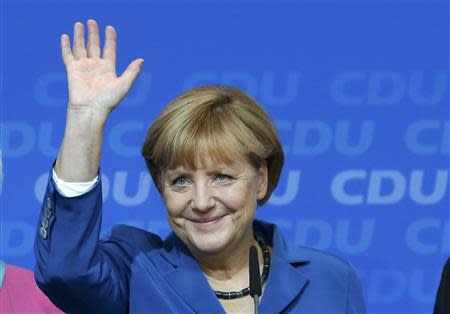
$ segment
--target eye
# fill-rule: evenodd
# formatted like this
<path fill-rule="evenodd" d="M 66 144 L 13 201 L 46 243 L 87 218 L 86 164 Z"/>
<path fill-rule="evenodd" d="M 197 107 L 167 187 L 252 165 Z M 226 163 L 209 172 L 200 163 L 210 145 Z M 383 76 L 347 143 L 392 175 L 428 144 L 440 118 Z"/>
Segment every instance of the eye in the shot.
<path fill-rule="evenodd" d="M 183 176 L 181 176 L 177 178 L 172 181 L 172 185 L 176 185 L 181 186 L 185 185 L 189 182 L 187 178 Z"/>
<path fill-rule="evenodd" d="M 227 182 L 232 179 L 232 177 L 224 174 L 217 174 L 214 179 L 216 181 L 220 183 L 223 183 Z"/>

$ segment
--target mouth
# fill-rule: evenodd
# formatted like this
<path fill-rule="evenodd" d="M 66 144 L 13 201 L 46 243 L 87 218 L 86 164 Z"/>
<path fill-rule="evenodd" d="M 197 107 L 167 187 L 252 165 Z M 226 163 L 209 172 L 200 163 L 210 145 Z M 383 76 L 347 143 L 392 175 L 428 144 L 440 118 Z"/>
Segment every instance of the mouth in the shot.
<path fill-rule="evenodd" d="M 222 216 L 208 218 L 196 219 L 189 219 L 190 221 L 196 225 L 201 226 L 208 226 L 213 225 L 221 221 L 223 217 L 227 216 L 226 215 L 222 215 Z"/>

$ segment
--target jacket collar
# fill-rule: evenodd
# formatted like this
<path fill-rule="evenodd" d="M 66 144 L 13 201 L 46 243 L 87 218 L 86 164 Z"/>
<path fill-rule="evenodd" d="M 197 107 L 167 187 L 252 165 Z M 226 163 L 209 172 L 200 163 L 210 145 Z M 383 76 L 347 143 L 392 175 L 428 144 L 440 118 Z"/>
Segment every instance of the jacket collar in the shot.
<path fill-rule="evenodd" d="M 310 263 L 301 254 L 301 249 L 288 244 L 282 235 L 278 227 L 273 224 L 255 220 L 253 226 L 255 235 L 262 237 L 268 245 L 273 247 L 270 271 L 264 294 L 261 300 L 260 307 L 260 313 L 279 313 L 291 303 L 295 298 L 299 297 L 306 286 L 308 279 L 301 269 L 301 266 Z M 172 232 L 164 243 L 161 254 L 174 268 L 163 275 L 165 278 L 183 300 L 192 307 L 194 311 L 199 313 L 210 312 L 225 312 L 217 299 L 201 269 L 182 241 Z"/>
<path fill-rule="evenodd" d="M 264 238 L 273 248 L 272 253 L 270 272 L 263 297 L 262 296 L 259 310 L 262 313 L 280 313 L 298 297 L 300 297 L 308 282 L 307 276 L 295 266 L 301 266 L 310 263 L 302 256 L 300 248 L 292 245 L 289 245 L 276 225 L 256 220 L 254 222 L 254 233 Z"/>
<path fill-rule="evenodd" d="M 279 228 L 274 224 L 265 222 L 258 220 L 254 220 L 253 226 L 254 232 L 257 236 L 261 236 L 273 249 L 272 255 L 278 257 L 287 262 L 292 264 L 307 263 L 309 262 L 302 254 L 301 250 L 297 246 L 289 245 L 286 241 Z"/>
<path fill-rule="evenodd" d="M 162 249 L 161 254 L 174 268 L 162 274 L 165 280 L 185 303 L 188 306 L 196 313 L 225 313 L 224 309 L 216 297 L 200 267 L 183 242 L 172 232 L 165 241 Z"/>

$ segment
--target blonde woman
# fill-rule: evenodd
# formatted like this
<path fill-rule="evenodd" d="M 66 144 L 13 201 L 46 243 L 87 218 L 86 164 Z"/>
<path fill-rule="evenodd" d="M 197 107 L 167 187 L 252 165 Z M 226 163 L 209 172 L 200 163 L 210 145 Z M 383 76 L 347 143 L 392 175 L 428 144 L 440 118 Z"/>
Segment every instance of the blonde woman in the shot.
<path fill-rule="evenodd" d="M 365 312 L 359 281 L 355 271 L 348 263 L 326 253 L 293 245 L 286 240 L 275 225 L 255 220 L 256 208 L 265 204 L 278 182 L 285 157 L 277 134 L 269 117 L 255 101 L 240 91 L 230 87 L 208 86 L 190 90 L 173 100 L 160 114 L 149 129 L 142 150 L 148 169 L 165 203 L 168 222 L 173 231 L 167 239 L 140 229 L 122 225 L 114 228 L 109 240 L 99 241 L 102 208 L 101 181 L 98 175 L 104 127 L 110 113 L 127 93 L 142 66 L 143 59 L 134 60 L 119 78 L 115 71 L 116 34 L 113 26 L 106 27 L 103 55 L 100 50 L 98 24 L 91 19 L 88 23 L 88 42 L 84 45 L 84 27 L 82 23 L 75 23 L 73 47 L 67 35 L 61 37 L 62 55 L 68 74 L 69 96 L 65 135 L 46 191 L 36 243 L 37 265 L 35 275 L 42 290 L 63 310 L 73 313 L 252 313 L 254 309 L 249 290 L 249 246 L 257 247 L 261 274 L 262 295 L 259 309 L 260 313 L 361 313 Z"/>

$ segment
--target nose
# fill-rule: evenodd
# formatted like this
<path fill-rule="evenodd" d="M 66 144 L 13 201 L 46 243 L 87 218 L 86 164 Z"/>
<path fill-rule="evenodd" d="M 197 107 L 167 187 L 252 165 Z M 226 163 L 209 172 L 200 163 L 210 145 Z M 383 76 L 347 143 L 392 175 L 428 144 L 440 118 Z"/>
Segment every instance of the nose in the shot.
<path fill-rule="evenodd" d="M 214 198 L 212 194 L 212 192 L 207 184 L 199 184 L 195 185 L 194 191 L 192 199 L 192 208 L 197 211 L 203 212 L 207 212 L 208 211 L 214 207 Z"/>

